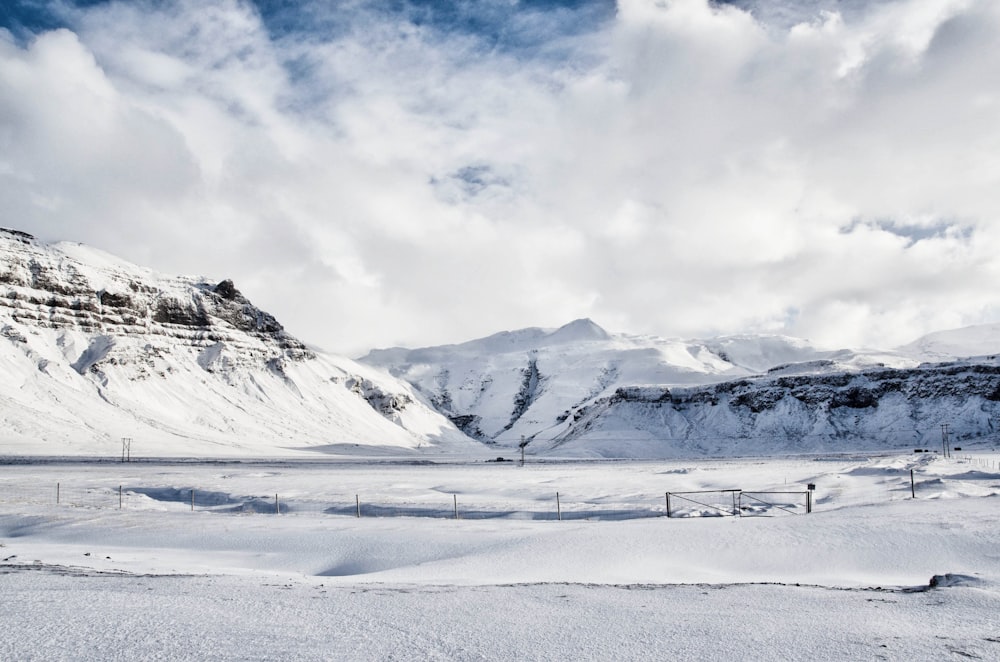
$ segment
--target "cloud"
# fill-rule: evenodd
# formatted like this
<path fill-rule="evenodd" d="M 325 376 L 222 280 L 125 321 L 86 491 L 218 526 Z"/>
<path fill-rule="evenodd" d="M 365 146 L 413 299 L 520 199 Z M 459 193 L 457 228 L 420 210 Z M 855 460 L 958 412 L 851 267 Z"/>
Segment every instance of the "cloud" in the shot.
<path fill-rule="evenodd" d="M 764 331 L 804 335 L 831 345 L 894 345 L 936 328 L 997 319 L 995 282 L 1000 170 L 999 9 L 989 0 L 897 0 L 799 3 L 625 0 L 609 2 L 430 2 L 266 3 L 177 1 L 54 6 L 45 30 L 0 34 L 0 205 L 7 210 L 5 223 L 48 238 L 82 240 L 164 271 L 234 278 L 241 289 L 305 340 L 353 354 L 372 346 L 436 344 L 526 325 L 555 325 L 586 315 L 619 330 L 679 336 Z"/>

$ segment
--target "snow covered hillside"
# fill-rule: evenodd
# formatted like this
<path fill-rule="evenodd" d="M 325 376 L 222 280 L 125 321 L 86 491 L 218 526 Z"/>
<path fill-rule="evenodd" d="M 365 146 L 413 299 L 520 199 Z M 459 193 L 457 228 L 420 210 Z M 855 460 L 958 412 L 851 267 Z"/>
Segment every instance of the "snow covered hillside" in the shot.
<path fill-rule="evenodd" d="M 523 436 L 532 437 L 564 420 L 570 412 L 627 384 L 698 384 L 750 375 L 781 361 L 806 360 L 825 355 L 799 340 L 779 337 L 759 339 L 723 338 L 710 343 L 610 334 L 588 319 L 581 319 L 554 330 L 535 328 L 503 333 L 457 345 L 410 350 L 398 348 L 372 351 L 360 361 L 387 369 L 393 374 L 409 381 L 470 435 L 484 440 L 511 443 Z"/>
<path fill-rule="evenodd" d="M 941 424 L 949 424 L 949 440 L 964 446 L 995 442 L 1000 421 L 1000 361 L 994 359 L 922 365 L 912 369 L 881 368 L 828 374 L 766 376 L 690 388 L 671 388 L 663 386 L 621 387 L 612 396 L 596 400 L 580 410 L 555 434 L 540 443 L 571 456 L 681 457 L 703 455 L 726 456 L 917 448 L 939 449 L 943 446 Z"/>
<path fill-rule="evenodd" d="M 163 276 L 77 243 L 45 244 L 24 233 L 4 229 L 0 234 L 0 454 L 117 454 L 123 438 L 132 438 L 136 455 L 271 456 L 310 452 L 373 454 L 457 452 L 475 455 L 528 443 L 528 452 L 572 456 L 667 458 L 695 455 L 733 455 L 938 446 L 941 424 L 949 423 L 954 440 L 968 442 L 994 435 L 1000 416 L 1000 364 L 990 353 L 1000 351 L 1000 324 L 936 333 L 893 351 L 823 350 L 795 337 L 742 335 L 703 340 L 683 340 L 609 333 L 585 318 L 556 329 L 529 328 L 444 347 L 375 350 L 359 362 L 314 351 L 286 332 L 274 317 L 252 305 L 231 281 Z"/>
<path fill-rule="evenodd" d="M 524 438 L 530 451 L 578 457 L 681 457 L 695 455 L 731 455 L 940 446 L 942 424 L 948 423 L 956 441 L 993 436 L 1000 418 L 1000 364 L 991 356 L 954 361 L 958 358 L 1000 351 L 1000 325 L 934 334 L 897 350 L 821 350 L 800 339 L 777 336 L 735 336 L 704 340 L 676 340 L 608 333 L 589 320 L 578 320 L 556 330 L 532 329 L 503 333 L 457 345 L 410 350 L 400 348 L 374 351 L 361 359 L 407 380 L 471 436 L 502 446 L 517 446 Z"/>
<path fill-rule="evenodd" d="M 983 324 L 956 329 L 933 332 L 897 349 L 900 353 L 919 358 L 927 362 L 943 361 L 1000 354 L 1000 324 Z"/>
<path fill-rule="evenodd" d="M 0 454 L 113 454 L 121 450 L 121 437 L 133 438 L 133 453 L 145 455 L 288 455 L 301 450 L 349 452 L 357 446 L 370 453 L 381 447 L 403 451 L 420 448 L 429 451 L 478 446 L 432 409 L 407 385 L 348 359 L 315 352 L 287 333 L 273 317 L 253 306 L 230 281 L 212 282 L 203 279 L 166 277 L 77 243 L 45 244 L 22 232 L 1 230 L 0 247 Z"/>

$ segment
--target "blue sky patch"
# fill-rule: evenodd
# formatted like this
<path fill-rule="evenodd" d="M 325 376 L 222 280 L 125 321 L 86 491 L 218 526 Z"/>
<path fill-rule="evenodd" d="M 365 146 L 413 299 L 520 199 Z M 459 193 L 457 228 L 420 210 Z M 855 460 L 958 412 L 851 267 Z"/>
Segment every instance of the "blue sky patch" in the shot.
<path fill-rule="evenodd" d="M 883 219 L 871 221 L 857 219 L 841 229 L 841 233 L 850 234 L 859 227 L 866 227 L 879 230 L 906 239 L 906 249 L 921 241 L 951 237 L 966 239 L 970 238 L 974 231 L 972 227 L 949 221 L 940 221 L 928 224 L 915 224 Z"/>
<path fill-rule="evenodd" d="M 344 6 L 316 0 L 254 0 L 253 4 L 272 37 L 278 39 L 299 35 L 326 41 L 353 30 L 356 21 L 369 16 L 408 22 L 431 30 L 443 36 L 458 35 L 480 40 L 484 48 L 514 52 L 542 52 L 551 40 L 596 31 L 615 16 L 616 6 L 614 0 L 521 0 L 515 4 L 500 3 L 490 0 L 373 0 Z M 0 27 L 6 28 L 19 38 L 62 27 L 71 28 L 71 11 L 108 3 L 112 0 L 69 0 L 62 2 L 47 0 L 8 0 L 0 6 Z M 170 4 L 161 0 L 150 0 L 146 3 L 152 8 Z"/>

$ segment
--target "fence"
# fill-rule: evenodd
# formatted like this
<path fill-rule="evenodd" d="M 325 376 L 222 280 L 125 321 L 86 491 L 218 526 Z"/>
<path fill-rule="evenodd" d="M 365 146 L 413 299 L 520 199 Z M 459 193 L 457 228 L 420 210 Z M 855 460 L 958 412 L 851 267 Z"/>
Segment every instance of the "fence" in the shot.
<path fill-rule="evenodd" d="M 484 501 L 482 497 L 471 496 L 464 502 L 455 494 L 430 493 L 420 498 L 378 498 L 370 500 L 359 494 L 336 496 L 331 495 L 285 494 L 236 495 L 217 491 L 159 486 L 130 486 L 126 485 L 77 487 L 70 483 L 57 483 L 47 488 L 34 487 L 0 494 L 0 503 L 15 503 L 93 509 L 113 509 L 135 511 L 195 511 L 225 514 L 320 515 L 351 517 L 410 517 L 464 519 L 587 520 L 619 520 L 660 517 L 664 515 L 662 497 L 625 503 L 567 502 L 565 496 L 557 492 L 544 502 L 532 501 L 530 505 L 523 501 Z"/>
<path fill-rule="evenodd" d="M 744 517 L 779 516 L 811 513 L 814 509 L 827 510 L 926 496 L 931 499 L 940 487 L 938 479 L 911 482 L 908 473 L 890 486 L 850 491 L 838 486 L 817 492 L 815 502 L 811 491 L 758 491 L 737 489 L 676 492 L 667 492 L 660 495 L 632 495 L 618 502 L 606 498 L 590 499 L 558 492 L 516 501 L 492 500 L 482 495 L 444 494 L 430 491 L 425 495 L 397 496 L 350 494 L 261 493 L 245 495 L 183 487 L 130 485 L 80 486 L 69 483 L 6 490 L 0 496 L 0 502 L 92 509 L 112 509 L 132 511 L 194 511 L 236 515 L 268 514 L 273 515 L 318 515 L 348 517 L 409 517 L 465 519 L 580 520 L 623 520 L 660 517 L 678 518 L 731 516 Z"/>
<path fill-rule="evenodd" d="M 751 492 L 737 489 L 670 492 L 665 493 L 666 516 L 671 518 L 682 517 L 704 517 L 733 516 L 744 517 L 806 514 L 812 512 L 812 494 L 811 490 L 799 491 L 759 491 Z"/>
<path fill-rule="evenodd" d="M 104 479 L 108 472 L 89 468 L 79 475 L 71 474 L 61 482 L 48 482 L 43 475 L 0 475 L 0 503 L 134 511 L 195 511 L 237 515 L 267 514 L 354 517 L 410 517 L 464 519 L 579 520 L 622 520 L 660 517 L 681 518 L 715 516 L 781 516 L 877 504 L 898 500 L 989 496 L 1000 494 L 1000 473 L 996 457 L 967 457 L 915 464 L 907 461 L 902 467 L 889 461 L 842 466 L 829 471 L 819 462 L 811 475 L 819 488 L 813 493 L 802 489 L 804 482 L 758 484 L 762 489 L 728 489 L 656 492 L 651 487 L 674 482 L 665 471 L 617 492 L 590 476 L 590 483 L 573 485 L 568 492 L 548 491 L 544 485 L 554 482 L 548 477 L 521 485 L 491 478 L 481 485 L 452 491 L 451 486 L 422 487 L 409 472 L 400 480 L 353 481 L 346 490 L 328 489 L 314 477 L 301 481 L 295 470 L 259 473 L 238 472 L 217 477 L 211 468 L 215 489 L 198 488 L 198 470 L 178 473 L 181 480 L 192 480 L 193 486 L 155 485 L 156 475 L 147 472 Z M 754 474 L 755 482 L 772 480 L 780 467 L 769 475 Z M 586 494 L 591 487 L 599 494 Z M 727 481 L 740 474 L 731 472 Z"/>

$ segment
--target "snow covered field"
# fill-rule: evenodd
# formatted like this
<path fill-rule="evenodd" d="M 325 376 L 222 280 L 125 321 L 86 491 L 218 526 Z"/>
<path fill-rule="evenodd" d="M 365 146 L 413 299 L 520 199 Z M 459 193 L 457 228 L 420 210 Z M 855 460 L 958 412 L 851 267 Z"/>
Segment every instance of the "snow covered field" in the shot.
<path fill-rule="evenodd" d="M 400 462 L 33 462 L 0 467 L 0 627 L 0 659 L 706 659 L 1000 659 L 1000 472 L 994 452 L 946 459 L 926 454 L 866 458 L 857 456 L 658 462 L 594 462 L 413 464 Z M 771 517 L 664 517 L 666 492 L 735 489 L 758 492 L 803 492 L 809 482 L 816 485 L 813 513 L 795 515 L 771 509 Z M 917 499 L 910 498 L 912 468 Z"/>

